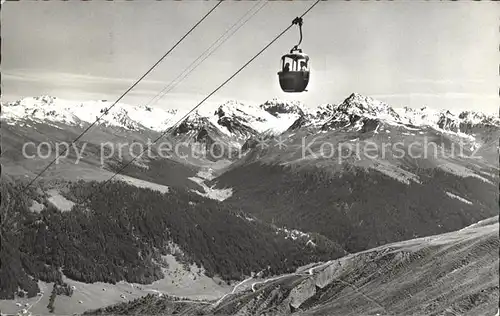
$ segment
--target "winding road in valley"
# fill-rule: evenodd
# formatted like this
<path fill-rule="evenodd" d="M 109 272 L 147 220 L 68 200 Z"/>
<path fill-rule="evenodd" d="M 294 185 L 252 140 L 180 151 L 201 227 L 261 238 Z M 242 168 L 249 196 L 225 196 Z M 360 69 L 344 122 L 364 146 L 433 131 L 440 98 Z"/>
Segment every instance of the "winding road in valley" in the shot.
<path fill-rule="evenodd" d="M 308 269 L 305 271 L 291 273 L 271 278 L 264 280 L 251 283 L 250 287 L 253 293 L 257 291 L 256 286 L 261 284 L 265 284 L 274 281 L 293 276 L 312 276 L 321 271 L 327 267 L 333 264 L 337 264 L 340 269 L 341 263 L 340 261 L 350 256 L 350 254 L 345 257 L 321 263 Z M 354 285 L 339 279 L 335 278 L 335 280 L 345 285 L 354 289 L 358 293 L 366 299 L 381 309 L 385 311 L 386 314 L 390 314 L 386 307 L 379 303 L 378 301 L 362 292 L 361 289 Z M 230 295 L 235 294 L 236 290 L 240 287 L 245 283 L 253 279 L 253 277 L 250 277 L 239 283 L 234 287 L 231 293 L 227 293 L 211 306 L 216 308 L 226 297 Z"/>

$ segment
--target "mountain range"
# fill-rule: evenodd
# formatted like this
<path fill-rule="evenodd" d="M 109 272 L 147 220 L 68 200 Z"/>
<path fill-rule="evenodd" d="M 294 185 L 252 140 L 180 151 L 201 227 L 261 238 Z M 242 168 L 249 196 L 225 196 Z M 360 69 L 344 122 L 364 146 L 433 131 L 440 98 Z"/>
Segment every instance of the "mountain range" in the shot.
<path fill-rule="evenodd" d="M 336 105 L 330 104 L 321 105 L 316 108 L 309 108 L 297 101 L 288 101 L 276 99 L 269 100 L 257 106 L 245 104 L 231 100 L 222 104 L 212 111 L 204 109 L 196 111 L 187 117 L 177 129 L 177 133 L 185 133 L 189 131 L 198 131 L 207 125 L 216 129 L 220 133 L 239 139 L 244 139 L 260 133 L 280 134 L 290 127 L 315 126 L 323 129 L 362 118 L 416 126 L 430 126 L 453 132 L 466 132 L 477 125 L 500 125 L 499 117 L 474 111 L 464 111 L 452 114 L 449 110 L 436 110 L 425 107 L 417 109 L 407 107 L 393 108 L 387 104 L 359 94 L 353 93 L 341 103 Z M 74 101 L 62 100 L 52 96 L 43 96 L 26 98 L 13 102 L 2 104 L 2 119 L 7 124 L 16 124 L 28 121 L 70 125 L 83 127 L 94 122 L 101 114 L 105 114 L 97 123 L 102 126 L 116 127 L 131 131 L 139 131 L 144 130 L 160 132 L 172 127 L 184 114 L 176 110 L 164 110 L 156 107 L 136 106 L 119 103 L 109 110 L 113 103 L 105 100 L 91 101 Z"/>
<path fill-rule="evenodd" d="M 256 106 L 233 101 L 228 101 L 212 110 L 203 109 L 196 111 L 180 122 L 184 114 L 177 110 L 166 110 L 144 106 L 135 106 L 119 103 L 110 108 L 112 103 L 104 100 L 79 102 L 63 100 L 50 96 L 42 96 L 24 99 L 2 105 L 2 119 L 5 125 L 14 125 L 29 128 L 35 123 L 60 129 L 70 129 L 77 132 L 84 130 L 98 118 L 97 126 L 104 132 L 113 134 L 111 139 L 120 134 L 139 140 L 144 137 L 155 139 L 164 131 L 168 131 L 166 138 L 174 136 L 173 142 L 200 145 L 205 157 L 212 161 L 224 158 L 231 160 L 238 156 L 246 141 L 264 134 L 275 136 L 287 131 L 307 128 L 312 129 L 333 130 L 348 126 L 366 131 L 379 122 L 393 126 L 421 127 L 430 127 L 438 131 L 452 133 L 460 136 L 482 134 L 482 130 L 499 127 L 500 121 L 497 117 L 478 112 L 468 111 L 453 114 L 448 110 L 439 111 L 427 108 L 392 108 L 387 104 L 359 94 L 353 93 L 341 103 L 336 105 L 330 104 L 321 105 L 314 109 L 307 107 L 299 102 L 273 99 Z M 210 145 L 215 150 L 209 151 Z"/>
<path fill-rule="evenodd" d="M 462 229 L 479 221 L 498 216 L 498 192 L 500 119 L 474 110 L 456 113 L 425 108 L 394 108 L 385 103 L 354 92 L 339 104 L 324 104 L 312 109 L 299 102 L 274 99 L 255 106 L 230 100 L 213 109 L 200 109 L 176 124 L 185 115 L 179 111 L 129 105 L 98 101 L 73 102 L 49 96 L 28 98 L 2 105 L 2 218 L 1 233 L 6 242 L 0 255 L 9 268 L 1 271 L 1 310 L 17 310 L 11 300 L 30 304 L 34 313 L 75 313 L 124 301 L 122 294 L 139 301 L 119 307 L 121 312 L 156 311 L 151 305 L 198 313 L 278 315 L 282 313 L 328 315 L 339 308 L 347 315 L 404 313 L 410 315 L 446 313 L 446 309 L 488 315 L 498 297 L 498 271 L 491 270 L 497 263 L 498 237 L 491 233 L 498 224 L 465 239 Z M 427 310 L 408 308 L 411 298 L 386 290 L 375 299 L 377 284 L 397 284 L 405 274 L 413 276 L 402 293 L 417 294 L 433 276 L 450 286 L 460 286 L 453 269 L 474 269 L 476 264 L 489 270 L 478 281 L 495 274 L 497 280 L 463 293 L 447 293 L 444 285 L 433 288 L 435 295 L 414 300 L 414 304 L 427 304 Z M 58 144 L 71 143 L 100 116 L 104 116 L 35 182 L 30 190 L 21 194 L 21 187 L 56 158 Z M 323 282 L 303 271 L 321 266 L 356 287 L 347 287 L 335 282 Z M 458 253 L 445 250 L 449 247 L 480 254 L 455 267 Z M 200 301 L 185 289 L 186 279 L 198 293 L 221 295 Z M 137 156 L 137 151 L 167 131 L 147 155 Z M 356 305 L 335 305 L 339 296 L 361 301 Z M 262 286 L 241 290 L 247 279 L 257 278 Z M 446 245 L 427 243 L 426 236 L 443 236 Z M 150 296 L 141 300 L 147 290 L 165 293 L 165 300 Z M 334 266 L 343 260 L 348 263 L 337 275 Z M 185 303 L 170 303 L 175 292 Z M 167 156 L 163 155 L 165 142 L 172 145 Z M 393 265 L 394 272 L 381 268 L 383 264 Z M 120 170 L 114 181 L 102 184 Z M 216 308 L 194 308 L 203 303 Z M 132 291 L 120 284 L 135 284 Z"/>

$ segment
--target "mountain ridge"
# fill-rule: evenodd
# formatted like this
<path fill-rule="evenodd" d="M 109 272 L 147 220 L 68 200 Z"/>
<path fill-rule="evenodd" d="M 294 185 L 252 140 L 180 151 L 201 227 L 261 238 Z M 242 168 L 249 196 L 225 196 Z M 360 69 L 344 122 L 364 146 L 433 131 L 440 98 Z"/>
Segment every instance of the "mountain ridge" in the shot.
<path fill-rule="evenodd" d="M 453 113 L 448 110 L 437 110 L 424 107 L 417 109 L 407 107 L 393 108 L 386 103 L 358 93 L 352 93 L 342 102 L 336 105 L 328 104 L 309 109 L 299 101 L 281 100 L 277 98 L 268 100 L 257 106 L 250 105 L 232 100 L 222 103 L 211 113 L 207 110 L 195 112 L 182 121 L 192 125 L 201 118 L 206 119 L 204 124 L 211 123 L 224 134 L 241 139 L 269 131 L 276 135 L 291 129 L 303 127 L 337 128 L 342 123 L 352 123 L 362 118 L 380 120 L 396 124 L 436 127 L 445 130 L 456 132 L 468 126 L 483 125 L 500 125 L 498 117 L 477 111 L 464 111 Z M 2 105 L 2 117 L 8 125 L 24 120 L 33 120 L 71 124 L 75 125 L 92 123 L 97 117 L 89 113 L 88 107 L 99 109 L 99 114 L 105 113 L 112 103 L 103 100 L 93 101 L 69 101 L 50 96 L 44 96 L 26 98 Z M 148 129 L 159 132 L 171 127 L 181 115 L 178 110 L 165 110 L 155 107 L 118 103 L 109 112 L 110 118 L 104 117 L 100 124 L 120 127 L 130 130 Z"/>

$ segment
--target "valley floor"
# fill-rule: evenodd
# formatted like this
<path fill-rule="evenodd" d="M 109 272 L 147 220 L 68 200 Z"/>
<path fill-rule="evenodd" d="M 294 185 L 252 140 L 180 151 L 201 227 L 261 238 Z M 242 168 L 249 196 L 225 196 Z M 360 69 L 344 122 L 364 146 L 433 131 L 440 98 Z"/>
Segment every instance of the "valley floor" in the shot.
<path fill-rule="evenodd" d="M 70 286 L 74 288 L 73 296 L 69 297 L 62 295 L 57 297 L 55 303 L 55 310 L 53 314 L 49 313 L 47 307 L 53 285 L 52 283 L 38 282 L 43 295 L 31 298 L 11 300 L 0 300 L 0 312 L 10 314 L 14 314 L 26 309 L 34 315 L 70 315 L 77 313 L 82 313 L 88 310 L 136 299 L 151 293 L 163 293 L 173 296 L 182 297 L 194 301 L 215 300 L 230 292 L 233 288 L 225 282 L 216 278 L 209 278 L 201 274 L 193 265 L 188 272 L 171 254 L 164 257 L 168 264 L 168 269 L 164 269 L 165 278 L 147 285 L 124 282 L 113 284 L 99 282 L 88 284 L 66 278 L 62 279 Z"/>

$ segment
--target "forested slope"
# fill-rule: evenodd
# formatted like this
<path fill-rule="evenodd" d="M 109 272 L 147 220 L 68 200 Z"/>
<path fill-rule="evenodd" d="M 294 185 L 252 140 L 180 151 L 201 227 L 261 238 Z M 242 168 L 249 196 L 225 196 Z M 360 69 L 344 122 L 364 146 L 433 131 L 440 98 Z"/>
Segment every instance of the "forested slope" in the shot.
<path fill-rule="evenodd" d="M 226 280 L 239 279 L 246 275 L 263 270 L 268 274 L 277 274 L 292 271 L 297 267 L 306 263 L 339 257 L 345 253 L 342 249 L 324 237 L 314 233 L 310 237 L 314 245 L 303 239 L 291 240 L 285 233 L 257 220 L 247 219 L 240 210 L 230 208 L 223 204 L 183 190 L 174 189 L 165 194 L 153 190 L 135 187 L 122 182 L 112 182 L 102 187 L 98 182 L 81 182 L 72 184 L 64 195 L 76 203 L 71 211 L 62 212 L 50 204 L 41 192 L 18 196 L 19 185 L 3 181 L 2 186 L 2 216 L 8 216 L 10 220 L 2 225 L 2 253 L 1 290 L 2 298 L 12 298 L 18 287 L 27 291 L 31 297 L 37 293 L 36 279 L 51 282 L 61 278 L 61 272 L 71 279 L 86 282 L 103 281 L 113 283 L 122 280 L 140 283 L 149 283 L 163 277 L 161 255 L 167 254 L 172 243 L 178 245 L 184 254 L 180 260 L 203 266 L 208 276 L 218 275 Z M 46 205 L 41 212 L 30 211 L 31 198 Z"/>
<path fill-rule="evenodd" d="M 327 168 L 319 167 L 297 168 L 273 164 L 262 164 L 257 162 L 240 166 L 229 171 L 216 178 L 213 183 L 221 188 L 228 187 L 233 188 L 233 195 L 225 201 L 267 222 L 301 230 L 317 232 L 338 243 L 349 252 L 354 252 L 369 249 L 386 243 L 457 230 L 478 221 L 498 214 L 498 187 L 494 185 L 496 179 L 483 175 L 488 182 L 474 177 L 459 177 L 436 168 L 418 171 L 419 183 L 411 181 L 407 184 L 374 170 L 368 170 L 361 167 L 348 166 L 341 172 L 330 172 Z"/>

